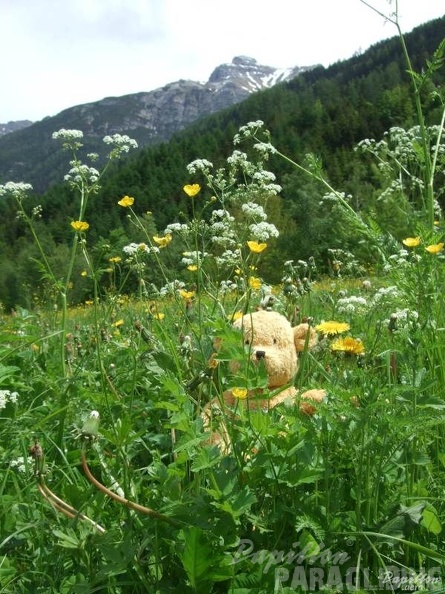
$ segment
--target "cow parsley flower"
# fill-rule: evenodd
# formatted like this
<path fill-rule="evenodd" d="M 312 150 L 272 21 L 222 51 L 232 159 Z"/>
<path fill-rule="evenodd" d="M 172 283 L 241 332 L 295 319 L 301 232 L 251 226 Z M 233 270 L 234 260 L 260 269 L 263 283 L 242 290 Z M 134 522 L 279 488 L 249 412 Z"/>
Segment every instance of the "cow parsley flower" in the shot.
<path fill-rule="evenodd" d="M 104 143 L 113 147 L 109 154 L 109 158 L 112 159 L 118 158 L 124 153 L 128 153 L 132 149 L 137 149 L 138 145 L 137 141 L 131 138 L 127 135 L 122 135 L 117 133 L 112 135 L 108 135 L 103 138 Z"/>
<path fill-rule="evenodd" d="M 9 464 L 10 468 L 14 468 L 20 473 L 26 473 L 26 472 L 28 468 L 32 468 L 34 462 L 32 457 L 27 457 L 26 462 L 24 457 L 20 456 L 15 459 L 11 460 Z"/>
<path fill-rule="evenodd" d="M 279 232 L 275 225 L 264 221 L 259 223 L 249 225 L 249 229 L 251 236 L 255 237 L 257 241 L 265 242 L 272 237 L 279 237 Z"/>
<path fill-rule="evenodd" d="M 0 196 L 4 196 L 9 195 L 16 199 L 22 199 L 27 193 L 33 189 L 31 184 L 26 183 L 22 182 L 14 182 L 10 181 L 5 184 L 0 186 Z"/>
<path fill-rule="evenodd" d="M 199 172 L 201 172 L 205 174 L 209 174 L 210 169 L 213 169 L 213 164 L 209 161 L 205 159 L 197 159 L 187 165 L 187 170 L 190 175 L 194 175 Z"/>
<path fill-rule="evenodd" d="M 14 391 L 12 392 L 9 390 L 0 390 L 0 410 L 5 408 L 8 402 L 15 404 L 17 403 L 18 395 L 18 393 Z"/>

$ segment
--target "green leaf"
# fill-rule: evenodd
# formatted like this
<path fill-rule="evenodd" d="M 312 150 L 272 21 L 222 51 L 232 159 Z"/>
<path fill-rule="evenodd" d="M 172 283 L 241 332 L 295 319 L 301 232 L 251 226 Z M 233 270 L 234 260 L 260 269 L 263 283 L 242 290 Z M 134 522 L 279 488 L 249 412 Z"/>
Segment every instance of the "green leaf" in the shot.
<path fill-rule="evenodd" d="M 226 512 L 231 515 L 235 522 L 237 522 L 240 516 L 249 511 L 251 506 L 257 501 L 256 497 L 246 486 L 242 491 L 238 492 L 234 499 L 230 501 L 228 500 L 222 503 L 218 503 L 214 502 L 213 505 L 219 509 Z"/>
<path fill-rule="evenodd" d="M 430 533 L 437 535 L 441 533 L 442 527 L 436 510 L 431 504 L 427 504 L 423 512 L 422 516 L 421 525 L 427 529 Z"/>
<path fill-rule="evenodd" d="M 59 530 L 55 529 L 54 528 L 53 533 L 59 540 L 58 544 L 64 548 L 73 549 L 79 549 L 80 544 L 74 531 L 70 531 L 70 533 L 65 533 Z"/>
<path fill-rule="evenodd" d="M 209 543 L 204 540 L 203 531 L 197 527 L 192 527 L 181 530 L 185 545 L 183 551 L 177 553 L 186 572 L 191 585 L 194 589 L 202 588 L 204 583 L 208 581 L 208 576 L 214 557 L 213 548 Z"/>

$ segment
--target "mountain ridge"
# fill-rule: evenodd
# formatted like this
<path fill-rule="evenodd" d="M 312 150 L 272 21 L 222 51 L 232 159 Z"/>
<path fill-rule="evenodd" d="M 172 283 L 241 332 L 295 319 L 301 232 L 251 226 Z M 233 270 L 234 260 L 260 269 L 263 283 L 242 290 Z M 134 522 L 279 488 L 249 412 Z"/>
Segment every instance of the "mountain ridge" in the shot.
<path fill-rule="evenodd" d="M 0 137 L 0 183 L 13 179 L 22 179 L 32 184 L 38 192 L 44 192 L 51 184 L 60 180 L 60 174 L 56 143 L 51 140 L 52 133 L 62 128 L 79 129 L 84 133 L 85 152 L 97 151 L 104 136 L 117 133 L 127 134 L 136 140 L 141 148 L 168 141 L 177 132 L 199 119 L 241 102 L 253 93 L 293 79 L 303 72 L 309 71 L 316 66 L 294 67 L 285 69 L 262 65 L 253 58 L 245 56 L 235 56 L 232 62 L 216 66 L 206 83 L 182 79 L 172 82 L 153 90 L 113 97 L 106 97 L 97 101 L 68 107 L 57 114 L 10 132 Z"/>

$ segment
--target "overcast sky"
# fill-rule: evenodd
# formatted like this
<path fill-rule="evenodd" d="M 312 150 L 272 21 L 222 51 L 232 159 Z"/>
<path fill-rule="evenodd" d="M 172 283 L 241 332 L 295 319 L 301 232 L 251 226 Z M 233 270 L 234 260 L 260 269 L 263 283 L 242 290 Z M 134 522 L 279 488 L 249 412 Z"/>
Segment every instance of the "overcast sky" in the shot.
<path fill-rule="evenodd" d="M 149 91 L 179 79 L 206 81 L 217 65 L 231 61 L 237 55 L 250 56 L 262 64 L 281 68 L 319 64 L 328 65 L 347 58 L 380 40 L 396 35 L 396 28 L 357 0 L 0 0 L 0 73 L 2 84 L 0 95 L 0 122 L 27 119 L 35 121 L 74 105 L 141 91 Z M 408 32 L 416 26 L 445 14 L 444 0 L 398 0 L 399 21 L 403 31 Z M 372 4 L 390 15 L 396 4 L 387 0 L 368 0 Z"/>

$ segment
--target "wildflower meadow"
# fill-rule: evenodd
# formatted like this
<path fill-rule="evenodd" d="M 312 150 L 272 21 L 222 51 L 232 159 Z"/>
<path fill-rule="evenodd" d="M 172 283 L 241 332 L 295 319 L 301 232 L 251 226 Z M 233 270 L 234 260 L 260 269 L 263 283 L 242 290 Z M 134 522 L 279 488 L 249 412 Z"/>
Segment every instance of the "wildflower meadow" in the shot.
<path fill-rule="evenodd" d="M 157 230 L 155 213 L 141 211 L 137 195 L 116 198 L 115 208 L 124 211 L 134 230 L 134 240 L 118 251 L 91 243 L 89 218 L 99 186 L 110 165 L 137 147 L 136 141 L 120 134 L 104 137 L 105 164 L 96 170 L 97 155 L 79 156 L 83 137 L 79 130 L 59 130 L 53 137 L 67 157 L 66 183 L 75 190 L 79 205 L 77 218 L 66 223 L 73 235 L 62 278 L 54 268 L 35 225 L 41 212 L 29 185 L 21 181 L 0 185 L 0 195 L 12 197 L 38 248 L 43 294 L 31 307 L 2 312 L 0 319 L 0 593 L 11 594 L 143 594 L 259 594 L 316 592 L 398 592 L 406 590 L 445 592 L 445 312 L 442 299 L 445 282 L 445 225 L 440 204 L 445 169 L 444 112 L 440 125 L 429 126 L 424 119 L 420 93 L 431 71 L 443 63 L 443 45 L 423 73 L 410 72 L 418 122 L 412 129 L 391 128 L 381 140 L 364 139 L 355 150 L 382 172 L 380 203 L 409 220 L 410 234 L 399 239 L 390 223 L 384 227 L 354 208 L 350 197 L 332 187 L 314 155 L 301 164 L 282 153 L 261 121 L 245 123 L 233 138 L 233 150 L 221 168 L 202 157 L 190 163 L 184 174 L 182 218 Z M 269 308 L 283 314 L 293 325 L 307 321 L 319 335 L 316 348 L 302 351 L 294 384 L 298 391 L 324 388 L 327 397 L 308 415 L 296 403 L 239 415 L 236 404 L 225 421 L 231 444 L 229 451 L 212 444 L 202 413 L 206 404 L 229 390 L 239 403 L 259 388 L 268 397 L 264 367 L 250 364 L 250 351 L 232 324 L 241 314 Z M 357 250 L 332 248 L 328 255 L 330 274 L 324 273 L 315 258 L 284 261 L 278 283 L 271 284 L 261 273 L 261 264 L 281 233 L 272 216 L 282 186 L 268 165 L 273 155 L 323 184 L 321 199 L 355 238 Z M 73 301 L 72 296 L 79 282 L 86 288 L 82 300 Z"/>

